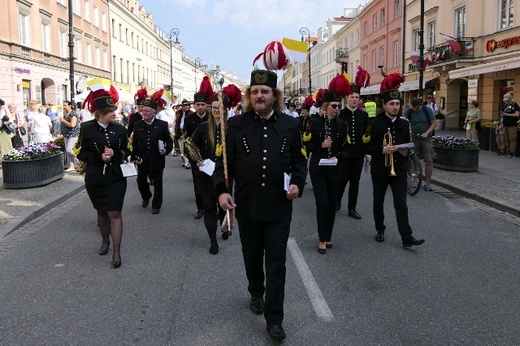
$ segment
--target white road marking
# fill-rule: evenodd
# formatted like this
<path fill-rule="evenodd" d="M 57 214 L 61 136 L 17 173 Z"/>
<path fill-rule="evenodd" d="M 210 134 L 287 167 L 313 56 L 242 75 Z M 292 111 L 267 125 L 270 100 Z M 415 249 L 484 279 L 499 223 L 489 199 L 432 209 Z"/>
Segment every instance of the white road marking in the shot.
<path fill-rule="evenodd" d="M 334 317 L 325 300 L 302 254 L 295 240 L 291 237 L 288 241 L 288 249 L 295 263 L 314 308 L 318 317 L 325 322 L 330 322 L 334 320 Z"/>

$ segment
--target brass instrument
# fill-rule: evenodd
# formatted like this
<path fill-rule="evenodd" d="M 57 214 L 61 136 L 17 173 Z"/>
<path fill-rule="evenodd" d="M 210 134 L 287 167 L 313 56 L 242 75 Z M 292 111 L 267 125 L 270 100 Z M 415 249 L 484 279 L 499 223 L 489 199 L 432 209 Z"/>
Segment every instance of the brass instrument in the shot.
<path fill-rule="evenodd" d="M 391 167 L 389 176 L 396 176 L 396 174 L 394 168 L 394 160 L 393 153 L 391 154 L 385 154 L 385 166 L 387 167 Z M 393 146 L 393 137 L 391 133 L 390 128 L 388 128 L 388 132 L 384 134 L 383 144 L 383 148 L 387 146 L 388 145 Z"/>
<path fill-rule="evenodd" d="M 191 157 L 192 160 L 196 162 L 203 162 L 204 160 L 202 156 L 201 152 L 199 148 L 193 141 L 191 137 L 187 137 L 185 141 L 185 148 L 187 149 L 189 157 Z"/>

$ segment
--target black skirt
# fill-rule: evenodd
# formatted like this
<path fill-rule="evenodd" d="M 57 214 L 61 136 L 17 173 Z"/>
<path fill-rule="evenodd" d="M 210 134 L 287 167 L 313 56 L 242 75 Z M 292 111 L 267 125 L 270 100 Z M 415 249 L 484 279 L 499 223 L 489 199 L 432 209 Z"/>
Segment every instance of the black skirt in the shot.
<path fill-rule="evenodd" d="M 84 184 L 94 208 L 98 211 L 104 212 L 111 211 L 122 211 L 125 193 L 126 193 L 127 183 L 126 177 L 112 182 L 110 185 L 100 185 Z"/>
<path fill-rule="evenodd" d="M 196 179 L 195 188 L 195 193 L 199 195 L 216 196 L 216 194 L 213 181 L 213 177 L 206 174 L 199 170 L 198 166 L 194 171 L 194 179 Z"/>

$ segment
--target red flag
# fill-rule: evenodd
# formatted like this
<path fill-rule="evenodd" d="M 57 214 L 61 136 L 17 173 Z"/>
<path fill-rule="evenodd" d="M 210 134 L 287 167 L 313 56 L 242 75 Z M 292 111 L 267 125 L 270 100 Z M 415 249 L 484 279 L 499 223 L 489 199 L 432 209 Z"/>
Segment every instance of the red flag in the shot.
<path fill-rule="evenodd" d="M 411 61 L 413 64 L 417 64 L 419 62 L 420 58 L 420 52 L 418 51 L 414 51 L 410 52 L 410 57 Z"/>
<path fill-rule="evenodd" d="M 452 37 L 444 34 L 440 34 L 443 39 L 447 42 L 452 49 L 453 51 L 458 52 L 460 51 L 460 45 L 455 38 Z"/>

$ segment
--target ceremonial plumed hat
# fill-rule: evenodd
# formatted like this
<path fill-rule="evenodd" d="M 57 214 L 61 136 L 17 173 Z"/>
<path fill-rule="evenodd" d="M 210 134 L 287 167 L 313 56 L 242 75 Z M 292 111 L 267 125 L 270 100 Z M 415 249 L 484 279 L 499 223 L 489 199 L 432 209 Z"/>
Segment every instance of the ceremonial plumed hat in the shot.
<path fill-rule="evenodd" d="M 380 90 L 382 98 L 384 103 L 386 103 L 394 99 L 400 99 L 400 94 L 398 89 L 403 81 L 404 81 L 402 75 L 396 72 L 386 76 L 383 80 L 381 84 Z"/>
<path fill-rule="evenodd" d="M 155 100 L 151 99 L 144 99 L 146 100 L 142 100 L 141 105 L 144 106 L 152 108 L 157 111 L 158 105 L 158 104 Z"/>

